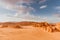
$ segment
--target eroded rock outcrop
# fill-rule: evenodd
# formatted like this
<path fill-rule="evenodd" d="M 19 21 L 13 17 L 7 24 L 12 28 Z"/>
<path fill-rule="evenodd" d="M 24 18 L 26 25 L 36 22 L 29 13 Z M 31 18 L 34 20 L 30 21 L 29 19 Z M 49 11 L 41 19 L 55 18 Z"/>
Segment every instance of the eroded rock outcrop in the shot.
<path fill-rule="evenodd" d="M 58 31 L 60 31 L 60 23 L 56 23 L 55 26 Z"/>
<path fill-rule="evenodd" d="M 25 28 L 26 27 L 27 28 L 27 26 L 31 28 L 30 26 L 39 28 L 45 31 L 49 32 L 53 32 L 57 30 L 59 30 L 60 32 L 60 23 L 58 24 L 53 24 L 45 22 L 28 22 L 24 21 L 26 22 L 10 22 L 0 23 L 0 28 Z M 23 27 L 21 26 L 26 26 L 24 27 Z"/>

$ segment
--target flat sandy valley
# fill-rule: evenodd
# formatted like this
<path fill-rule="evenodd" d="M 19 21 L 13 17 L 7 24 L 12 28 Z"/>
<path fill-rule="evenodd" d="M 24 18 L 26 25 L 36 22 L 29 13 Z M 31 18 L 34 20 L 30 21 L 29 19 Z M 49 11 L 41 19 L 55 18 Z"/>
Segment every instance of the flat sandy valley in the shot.
<path fill-rule="evenodd" d="M 20 29 L 8 28 L 0 28 L 0 40 L 60 40 L 60 32 L 54 32 L 50 33 L 52 32 L 48 32 L 38 29 L 40 28 L 32 28 L 28 29 L 30 28 L 24 29 Z"/>

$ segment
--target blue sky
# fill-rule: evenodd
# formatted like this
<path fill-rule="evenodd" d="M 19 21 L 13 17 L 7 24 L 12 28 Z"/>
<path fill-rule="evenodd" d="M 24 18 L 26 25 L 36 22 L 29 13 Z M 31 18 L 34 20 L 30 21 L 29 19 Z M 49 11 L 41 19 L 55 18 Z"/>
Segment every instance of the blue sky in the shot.
<path fill-rule="evenodd" d="M 5 22 L 9 21 L 10 23 L 10 21 L 14 22 L 27 21 L 35 21 L 40 22 L 44 21 L 51 22 L 60 22 L 60 0 L 0 0 L 0 22 Z"/>

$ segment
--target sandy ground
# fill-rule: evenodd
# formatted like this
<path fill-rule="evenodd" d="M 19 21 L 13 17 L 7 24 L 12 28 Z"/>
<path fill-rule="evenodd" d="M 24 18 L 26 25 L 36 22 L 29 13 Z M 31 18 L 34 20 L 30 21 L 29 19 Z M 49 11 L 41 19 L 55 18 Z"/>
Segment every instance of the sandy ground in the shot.
<path fill-rule="evenodd" d="M 54 32 L 52 33 L 46 32 L 36 28 L 24 29 L 19 29 L 7 28 L 0 28 L 0 40 L 60 40 L 60 32 Z"/>

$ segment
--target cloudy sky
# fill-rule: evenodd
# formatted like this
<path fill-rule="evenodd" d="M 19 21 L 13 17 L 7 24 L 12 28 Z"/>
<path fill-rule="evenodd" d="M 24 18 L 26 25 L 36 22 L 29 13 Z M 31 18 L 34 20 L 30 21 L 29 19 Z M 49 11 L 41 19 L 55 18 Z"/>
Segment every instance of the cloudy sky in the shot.
<path fill-rule="evenodd" d="M 60 22 L 60 0 L 0 0 L 0 22 L 9 22 L 7 21 L 12 22 L 26 21 L 35 21 L 39 22 L 43 21 L 52 22 Z"/>

